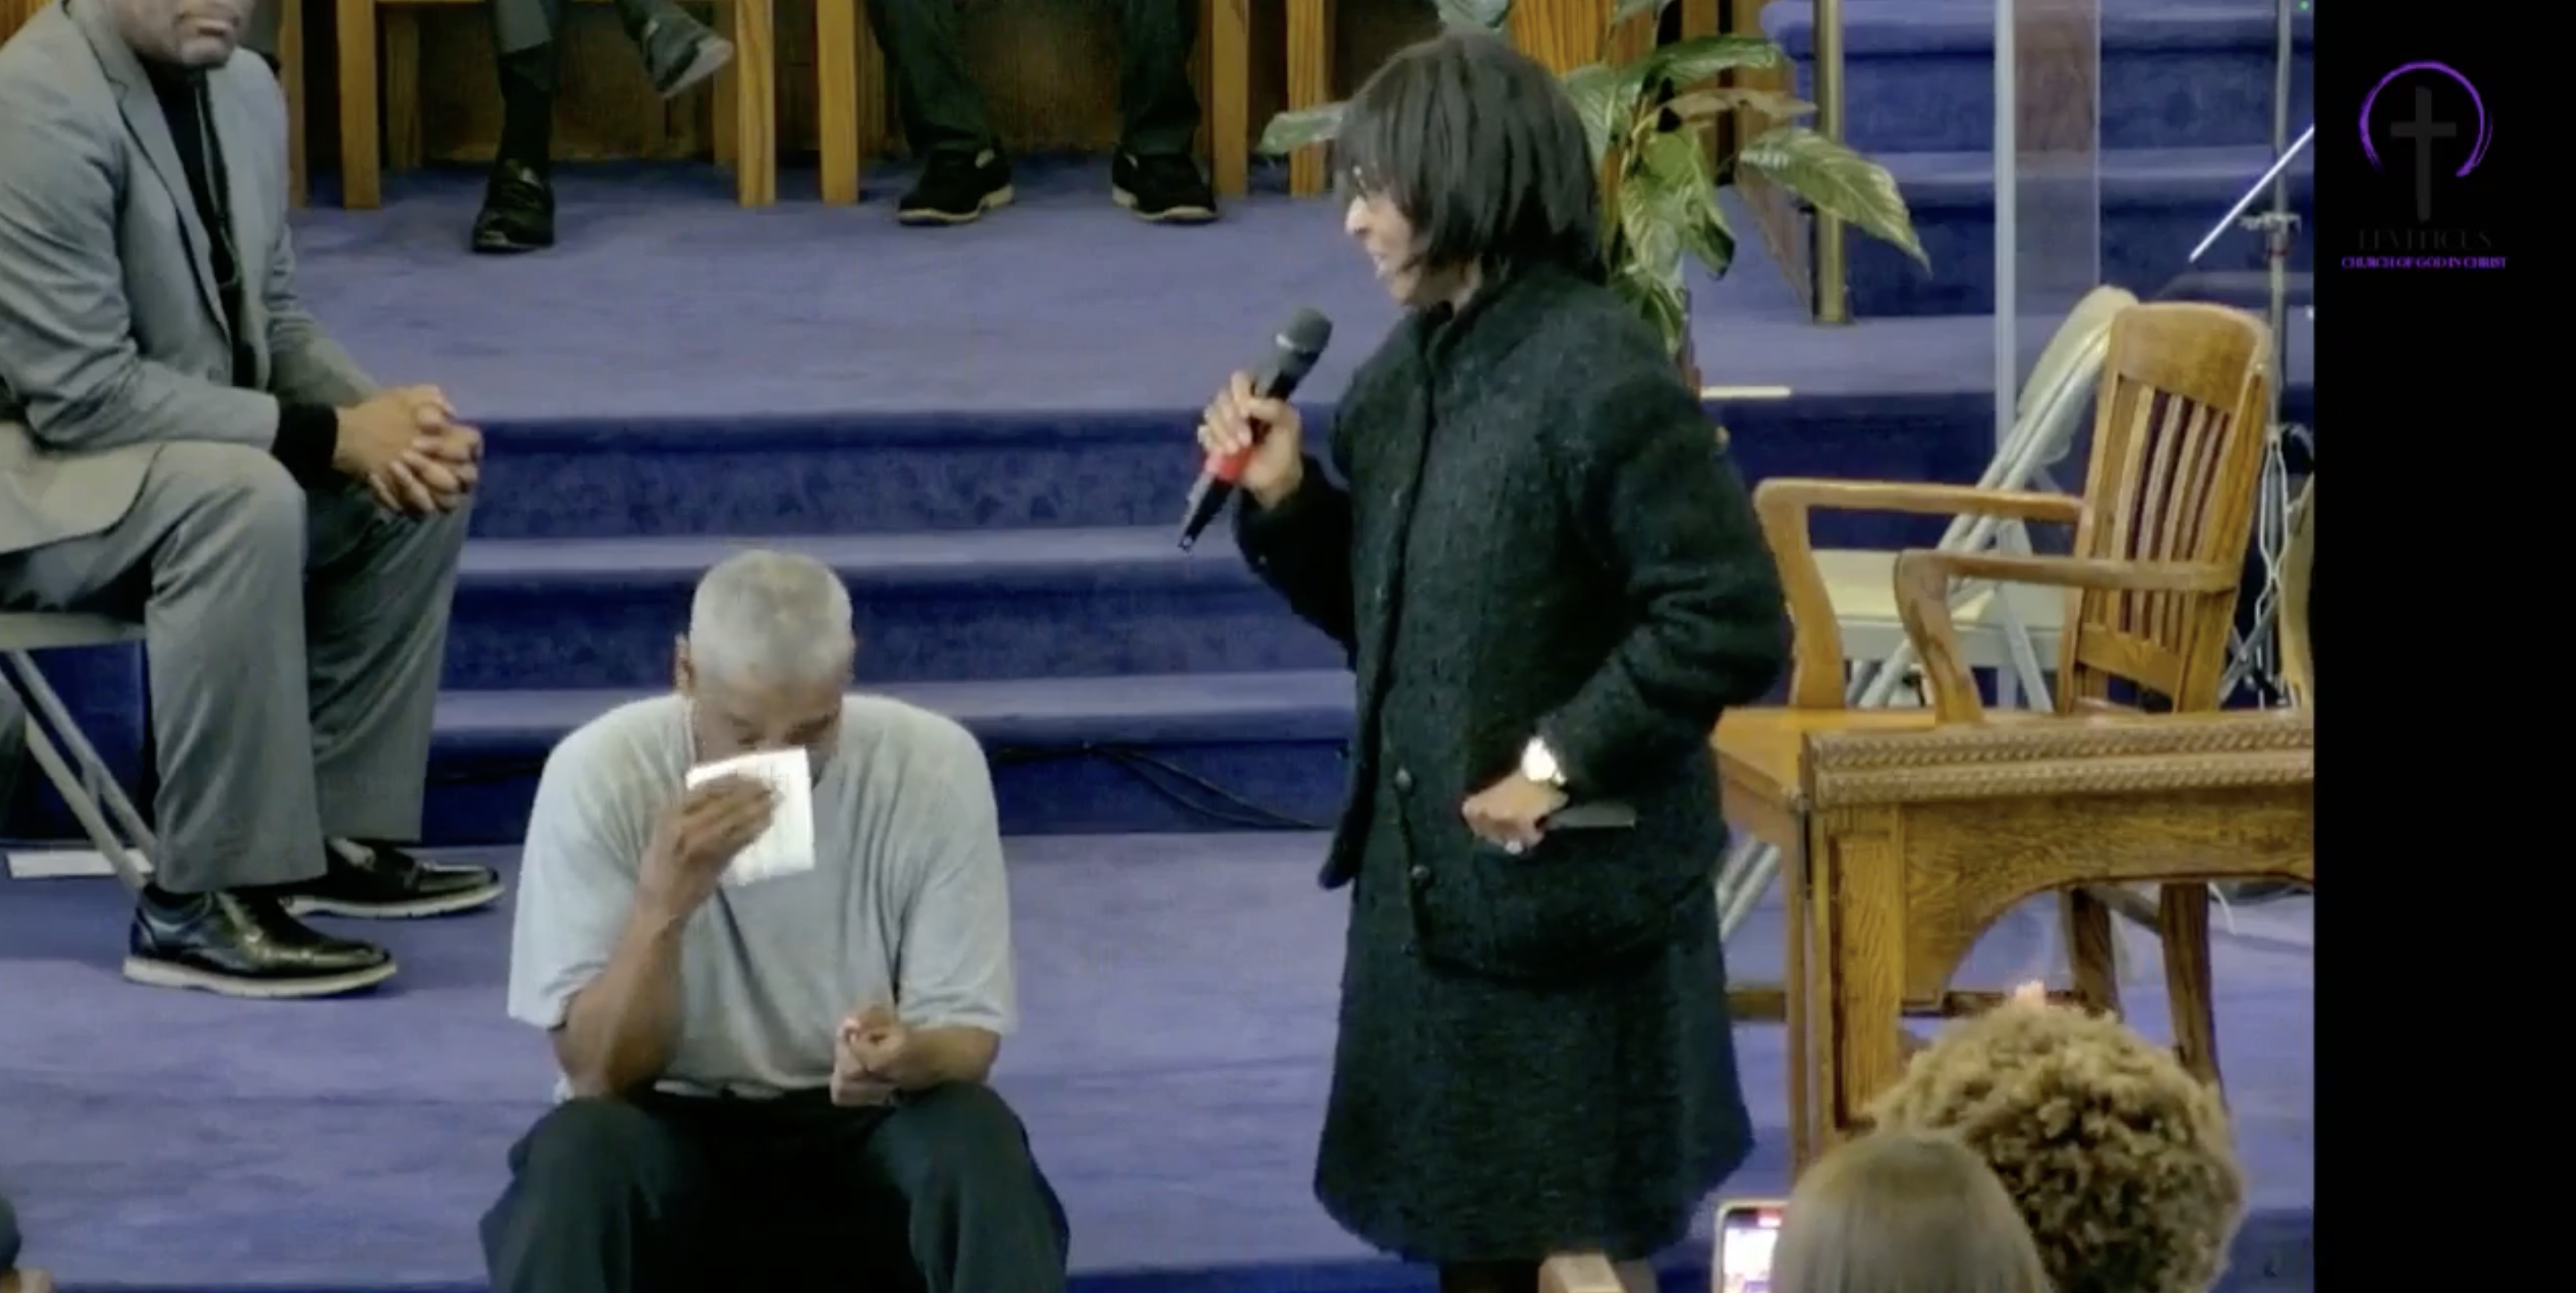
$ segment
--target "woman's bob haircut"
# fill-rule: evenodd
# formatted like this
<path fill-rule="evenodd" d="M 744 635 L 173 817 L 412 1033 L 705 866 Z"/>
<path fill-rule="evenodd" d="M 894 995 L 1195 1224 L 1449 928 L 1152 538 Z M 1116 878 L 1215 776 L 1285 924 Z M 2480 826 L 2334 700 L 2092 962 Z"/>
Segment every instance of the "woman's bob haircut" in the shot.
<path fill-rule="evenodd" d="M 1531 267 L 1550 266 L 1601 282 L 1601 203 L 1597 170 L 1579 113 L 1553 73 L 1505 41 L 1483 32 L 1452 30 L 1396 54 L 1348 103 L 1335 141 L 1335 167 L 1347 196 L 1388 199 L 1416 231 L 1415 267 L 1440 272 L 1472 265 L 1497 280 Z"/>

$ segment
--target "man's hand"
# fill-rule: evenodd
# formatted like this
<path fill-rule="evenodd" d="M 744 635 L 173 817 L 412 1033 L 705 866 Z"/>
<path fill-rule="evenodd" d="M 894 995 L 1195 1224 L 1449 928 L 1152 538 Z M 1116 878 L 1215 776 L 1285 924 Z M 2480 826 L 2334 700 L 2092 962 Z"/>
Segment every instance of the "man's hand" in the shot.
<path fill-rule="evenodd" d="M 1544 835 L 1544 820 L 1569 802 L 1559 789 L 1514 773 L 1467 799 L 1461 809 L 1467 825 L 1479 838 L 1512 854 L 1521 854 L 1538 845 Z"/>
<path fill-rule="evenodd" d="M 439 512 L 453 513 L 478 484 L 482 444 L 481 432 L 475 428 L 450 422 L 424 434 L 413 452 L 395 470 L 407 470 L 411 478 L 427 490 Z M 376 490 L 381 501 L 392 492 L 380 484 Z"/>
<path fill-rule="evenodd" d="M 658 818 L 641 867 L 640 886 L 643 894 L 673 916 L 685 918 L 712 896 L 728 863 L 769 828 L 775 797 L 766 784 L 750 778 L 735 776 L 714 779 L 690 790 Z"/>
<path fill-rule="evenodd" d="M 390 389 L 357 406 L 341 410 L 333 466 L 366 485 L 388 509 L 423 515 L 438 510 L 440 487 L 453 491 L 458 483 L 443 465 L 421 452 L 424 441 L 437 437 L 450 426 L 455 410 L 436 387 L 417 386 Z"/>
<path fill-rule="evenodd" d="M 893 1074 L 909 1048 L 910 1034 L 892 1008 L 877 1004 L 843 1022 L 838 1036 L 830 1092 L 833 1103 L 848 1107 L 890 1103 L 899 1086 Z"/>

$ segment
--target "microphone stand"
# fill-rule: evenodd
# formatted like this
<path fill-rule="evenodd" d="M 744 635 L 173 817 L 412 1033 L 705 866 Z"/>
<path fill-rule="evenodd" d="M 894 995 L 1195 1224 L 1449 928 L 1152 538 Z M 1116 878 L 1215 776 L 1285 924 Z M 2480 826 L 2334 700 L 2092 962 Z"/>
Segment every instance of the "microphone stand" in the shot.
<path fill-rule="evenodd" d="M 2301 221 L 2290 208 L 2287 170 L 2313 144 L 2315 125 L 2289 139 L 2289 102 L 2292 84 L 2294 32 L 2292 0 L 2276 0 L 2276 49 L 2274 131 L 2275 161 L 2212 227 L 2188 257 L 2196 265 L 2231 228 L 2243 228 L 2263 236 L 2267 276 L 2266 320 L 2274 341 L 2270 412 L 2254 539 L 2263 562 L 2263 583 L 2257 594 L 2253 624 L 2233 640 L 2219 692 L 2222 702 L 2251 683 L 2261 699 L 2275 703 L 2282 700 L 2276 631 L 2280 590 L 2279 563 L 2292 523 L 2287 448 L 2294 442 L 2313 457 L 2314 443 L 2310 429 L 2287 424 L 2281 416 L 2289 372 L 2290 345 L 2287 266 Z M 2246 214 L 2269 189 L 2268 210 Z"/>
<path fill-rule="evenodd" d="M 2295 441 L 2313 458 L 2315 444 L 2310 429 L 2286 424 L 2282 415 L 2289 368 L 2288 260 L 2301 222 L 2290 205 L 2286 170 L 2313 144 L 2315 125 L 2289 139 L 2289 114 L 2295 33 L 2291 0 L 2276 0 L 2276 63 L 2274 89 L 2274 149 L 2276 160 L 2213 226 L 2188 258 L 2195 266 L 2230 228 L 2243 228 L 2263 236 L 2267 275 L 2267 322 L 2274 340 L 2273 382 L 2254 538 L 2264 569 L 2251 626 L 2233 640 L 2217 694 L 2222 704 L 2251 682 L 2259 700 L 2276 705 L 2288 702 L 2279 667 L 2278 625 L 2281 590 L 2281 557 L 2295 522 L 2286 449 Z M 2253 904 L 2295 894 L 2295 887 L 2271 882 L 2222 882 L 2211 886 L 2224 916 L 2229 903 Z M 2121 914 L 2153 926 L 2154 914 L 2120 908 Z M 2268 188 L 2271 200 L 2267 211 L 2246 215 Z"/>

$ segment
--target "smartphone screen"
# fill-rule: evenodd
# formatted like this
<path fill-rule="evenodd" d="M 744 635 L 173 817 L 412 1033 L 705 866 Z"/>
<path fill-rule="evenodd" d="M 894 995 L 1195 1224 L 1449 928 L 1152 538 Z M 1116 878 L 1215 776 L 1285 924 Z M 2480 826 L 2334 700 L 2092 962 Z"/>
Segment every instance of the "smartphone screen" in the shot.
<path fill-rule="evenodd" d="M 1777 1203 L 1730 1203 L 1720 1213 L 1718 1239 L 1718 1293 L 1770 1293 L 1773 1252 L 1783 1216 L 1782 1206 Z"/>

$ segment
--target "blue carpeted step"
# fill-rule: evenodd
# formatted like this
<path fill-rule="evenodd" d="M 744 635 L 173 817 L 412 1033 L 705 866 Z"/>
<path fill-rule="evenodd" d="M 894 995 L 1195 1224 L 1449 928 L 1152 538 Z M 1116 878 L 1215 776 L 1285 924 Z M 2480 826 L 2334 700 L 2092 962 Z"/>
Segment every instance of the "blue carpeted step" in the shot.
<path fill-rule="evenodd" d="M 1199 465 L 1189 434 L 1197 412 L 1178 405 L 1168 411 L 973 412 L 946 416 L 865 411 L 755 418 L 679 415 L 642 419 L 549 418 L 491 424 L 486 487 L 472 520 L 477 538 L 565 540 L 656 536 L 788 536 L 1030 529 L 1155 527 L 1172 536 Z M 1983 446 L 1990 435 L 1977 396 L 1944 387 L 1843 390 L 1825 399 L 1746 402 L 1721 411 L 1763 473 L 1917 479 L 1961 464 L 1928 464 L 1958 444 Z M 1732 349 L 1721 371 L 1729 381 L 1807 381 Z M 1820 355 L 1831 334 L 1793 338 Z M 1329 405 L 1307 406 L 1309 424 L 1324 425 Z M 1838 356 L 1820 368 L 1847 368 Z"/>
<path fill-rule="evenodd" d="M 2271 142 L 2278 40 L 2275 11 L 2269 0 L 2158 4 L 2113 2 L 2100 8 L 2098 107 L 2100 146 L 2106 150 L 2266 146 Z M 1844 6 L 1845 138 L 1869 153 L 1984 151 L 1994 146 L 1995 0 L 1850 0 Z M 1799 62 L 1801 91 L 1812 97 L 1813 6 L 1785 0 L 1765 10 L 1764 27 Z M 2313 121 L 2313 15 L 2294 13 L 2290 131 L 2294 134 Z M 2029 71 L 2062 54 L 2026 38 L 2019 58 Z"/>
<path fill-rule="evenodd" d="M 2185 270 L 2188 253 L 2271 162 L 2277 33 L 2273 6 L 2260 0 L 2208 3 L 2178 5 L 2116 4 L 2102 9 L 2099 28 L 2100 273 L 2092 277 L 2152 295 Z M 1855 0 L 1845 6 L 1845 139 L 1888 165 L 1908 197 L 1931 267 L 1929 273 L 1880 244 L 1853 237 L 1848 278 L 1853 312 L 1863 318 L 1989 313 L 1994 307 L 1995 4 L 1948 0 Z M 1801 90 L 1812 95 L 1813 8 L 1784 2 L 1766 12 L 1765 26 L 1801 64 Z M 2310 15 L 2294 18 L 2290 129 L 2294 134 L 2314 121 Z M 2258 270 L 2264 267 L 2259 237 L 2234 230 L 2202 262 L 2204 271 Z M 2303 215 L 2312 210 L 2310 170 L 2302 164 L 2293 174 L 2293 207 Z M 2304 270 L 2311 260 L 2304 240 L 2294 245 L 2293 267 Z M 2020 53 L 2031 62 L 2052 56 L 2035 44 Z M 2024 192 L 2025 220 L 2042 209 Z"/>
<path fill-rule="evenodd" d="M 1906 196 L 1931 267 L 1927 272 L 1884 243 L 1848 234 L 1852 310 L 1862 318 L 1987 315 L 1995 309 L 1996 193 L 1991 152 L 1895 153 L 1880 155 Z M 2190 267 L 2189 254 L 2272 163 L 2267 146 L 2120 151 L 2103 155 L 2099 177 L 2100 269 L 2087 280 L 2114 283 L 2150 298 Z M 2256 233 L 2232 228 L 2199 263 L 2203 272 L 2252 271 L 2263 267 L 2263 246 Z M 2293 210 L 2303 216 L 2313 210 L 2313 168 L 2304 156 L 2288 170 Z M 2311 266 L 2310 244 L 2303 235 L 2293 245 L 2291 269 L 2303 272 Z"/>
<path fill-rule="evenodd" d="M 898 696 L 955 718 L 976 734 L 992 759 L 1005 834 L 1079 834 L 1321 826 L 1332 822 L 1343 793 L 1343 753 L 1352 721 L 1353 685 L 1346 671 L 1324 670 L 874 685 L 867 689 Z M 553 691 L 515 690 L 442 694 L 432 758 L 429 818 L 441 844 L 497 843 L 521 840 L 539 766 L 561 736 L 640 691 L 611 690 Z"/>
<path fill-rule="evenodd" d="M 476 535 L 506 538 L 616 537 L 625 535 L 808 534 L 1065 526 L 1178 525 L 1185 492 L 1199 467 L 1192 434 L 1197 410 L 1177 406 L 1161 411 L 1068 409 L 1062 412 L 864 413 L 499 420 L 487 428 L 490 470 L 474 522 Z"/>
<path fill-rule="evenodd" d="M 812 555 L 839 571 L 851 589 L 863 640 L 861 671 L 869 679 L 895 682 L 1329 669 L 1343 664 L 1338 647 L 1294 618 L 1277 595 L 1255 579 L 1219 531 L 1185 554 L 1169 527 L 786 537 L 755 541 Z M 672 637 L 686 624 L 692 587 L 705 570 L 751 540 L 682 537 L 560 540 L 473 540 L 461 564 L 444 684 L 459 691 L 565 687 L 649 690 L 670 678 Z"/>
<path fill-rule="evenodd" d="M 2271 296 L 2270 275 L 2258 269 L 2216 272 L 2189 272 L 2165 285 L 2160 291 L 2149 295 L 2158 300 L 2196 300 L 2227 304 L 2263 315 L 2269 308 Z M 2308 271 L 2283 275 L 2283 302 L 2294 309 L 2314 305 L 2314 274 Z"/>

